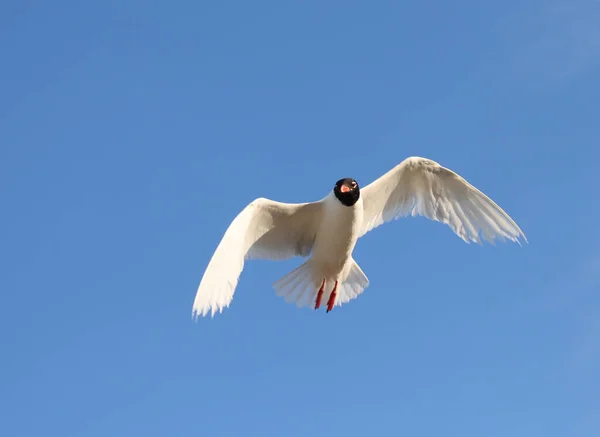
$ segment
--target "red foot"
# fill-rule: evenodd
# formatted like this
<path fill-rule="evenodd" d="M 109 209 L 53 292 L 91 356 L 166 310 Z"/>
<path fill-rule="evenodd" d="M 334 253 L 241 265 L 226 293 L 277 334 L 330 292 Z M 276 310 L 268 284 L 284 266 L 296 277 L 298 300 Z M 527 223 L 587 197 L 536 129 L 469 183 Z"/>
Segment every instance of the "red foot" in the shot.
<path fill-rule="evenodd" d="M 325 285 L 325 279 L 323 279 L 323 281 L 317 295 L 315 306 L 315 309 L 318 309 L 320 306 Z"/>
<path fill-rule="evenodd" d="M 333 289 L 328 300 L 327 305 L 327 313 L 332 310 L 335 303 L 336 298 L 337 294 L 338 281 L 336 281 Z"/>

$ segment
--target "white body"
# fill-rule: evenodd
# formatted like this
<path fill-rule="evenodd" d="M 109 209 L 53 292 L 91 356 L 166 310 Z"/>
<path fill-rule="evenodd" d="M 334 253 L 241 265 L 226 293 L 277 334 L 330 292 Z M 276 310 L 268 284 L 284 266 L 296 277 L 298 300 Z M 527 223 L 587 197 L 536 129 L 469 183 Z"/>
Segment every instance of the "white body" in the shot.
<path fill-rule="evenodd" d="M 344 281 L 347 277 L 351 264 L 352 252 L 357 241 L 363 220 L 363 208 L 362 199 L 352 206 L 348 207 L 340 203 L 332 193 L 324 199 L 323 217 L 317 232 L 312 255 L 314 275 L 318 278 L 324 278 L 328 281 Z"/>
<path fill-rule="evenodd" d="M 361 294 L 370 283 L 351 255 L 358 238 L 382 224 L 409 215 L 419 215 L 447 224 L 463 241 L 481 243 L 482 239 L 491 243 L 496 239 L 517 242 L 525 236 L 516 223 L 492 200 L 456 173 L 431 160 L 411 156 L 361 190 L 353 183 L 360 196 L 352 206 L 343 205 L 333 191 L 321 201 L 298 204 L 283 203 L 263 198 L 251 202 L 231 223 L 211 259 L 198 288 L 193 306 L 193 315 L 214 314 L 230 304 L 246 259 L 263 259 L 280 260 L 298 256 L 311 258 L 273 284 L 277 294 L 301 307 L 314 305 L 318 290 L 325 279 L 326 285 L 322 299 L 327 301 L 335 282 L 339 282 L 334 305 L 341 305 Z"/>

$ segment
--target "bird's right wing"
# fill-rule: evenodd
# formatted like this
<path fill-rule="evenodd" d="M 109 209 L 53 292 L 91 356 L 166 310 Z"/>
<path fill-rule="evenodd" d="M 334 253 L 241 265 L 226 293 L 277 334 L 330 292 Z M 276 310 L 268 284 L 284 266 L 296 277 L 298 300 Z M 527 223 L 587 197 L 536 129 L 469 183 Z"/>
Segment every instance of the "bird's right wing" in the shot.
<path fill-rule="evenodd" d="M 480 243 L 482 238 L 492 244 L 496 238 L 503 240 L 507 239 L 519 243 L 519 238 L 527 239 L 519 227 L 508 214 L 486 195 L 453 171 L 429 159 L 418 157 L 410 157 L 361 190 L 364 208 L 364 223 L 360 233 L 361 236 L 383 223 L 409 215 L 420 215 L 446 224 L 462 239 L 467 243 L 471 241 Z"/>
<path fill-rule="evenodd" d="M 283 203 L 259 197 L 242 210 L 229 226 L 208 265 L 198 288 L 193 306 L 193 317 L 204 316 L 210 311 L 212 317 L 217 310 L 221 313 L 224 307 L 228 307 L 231 301 L 246 259 L 259 259 L 282 260 L 297 256 L 307 256 L 311 253 L 322 211 L 322 202 L 295 204 Z"/>

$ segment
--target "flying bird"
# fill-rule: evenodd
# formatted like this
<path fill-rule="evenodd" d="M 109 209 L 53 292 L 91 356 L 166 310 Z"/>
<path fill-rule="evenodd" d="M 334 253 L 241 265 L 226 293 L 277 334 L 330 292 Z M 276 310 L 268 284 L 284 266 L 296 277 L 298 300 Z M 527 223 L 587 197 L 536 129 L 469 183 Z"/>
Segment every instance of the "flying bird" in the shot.
<path fill-rule="evenodd" d="M 327 312 L 359 296 L 370 282 L 352 256 L 357 240 L 371 230 L 386 222 L 411 215 L 419 215 L 446 224 L 465 242 L 481 243 L 481 239 L 493 244 L 495 239 L 520 243 L 520 238 L 527 242 L 525 235 L 509 215 L 487 196 L 455 172 L 429 159 L 418 157 L 409 157 L 361 190 L 355 179 L 345 178 L 338 180 L 330 193 L 319 201 L 295 204 L 279 202 L 265 198 L 258 198 L 245 207 L 230 224 L 209 263 L 198 287 L 193 306 L 193 317 L 221 312 L 232 300 L 245 260 L 251 259 L 283 260 L 298 256 L 311 258 L 273 284 L 276 294 L 285 298 L 288 303 L 295 302 L 298 307 L 311 306 L 317 309 L 325 302 Z"/>

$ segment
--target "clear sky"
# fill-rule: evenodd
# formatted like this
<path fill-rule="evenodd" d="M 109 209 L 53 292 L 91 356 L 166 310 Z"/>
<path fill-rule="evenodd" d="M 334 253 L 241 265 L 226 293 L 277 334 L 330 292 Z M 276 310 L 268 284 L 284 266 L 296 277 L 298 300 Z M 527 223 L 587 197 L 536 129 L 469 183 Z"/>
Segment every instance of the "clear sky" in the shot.
<path fill-rule="evenodd" d="M 0 7 L 0 188 L 1 200 L 0 434 L 6 436 L 334 436 L 588 437 L 600 435 L 600 253 L 598 160 L 600 156 L 600 2 L 588 0 L 498 2 L 464 1 L 186 1 L 180 2 L 7 0 Z M 413 217 L 381 226 L 360 240 L 353 255 L 371 281 L 363 295 L 330 313 L 296 308 L 275 295 L 270 285 L 302 261 L 247 262 L 231 306 L 222 314 L 192 323 L 192 302 L 203 271 L 230 221 L 256 196 L 297 203 L 322 199 L 340 177 L 354 177 L 363 187 L 410 155 L 426 156 L 460 173 L 504 208 L 522 228 L 531 244 L 466 245 L 445 225 Z"/>

